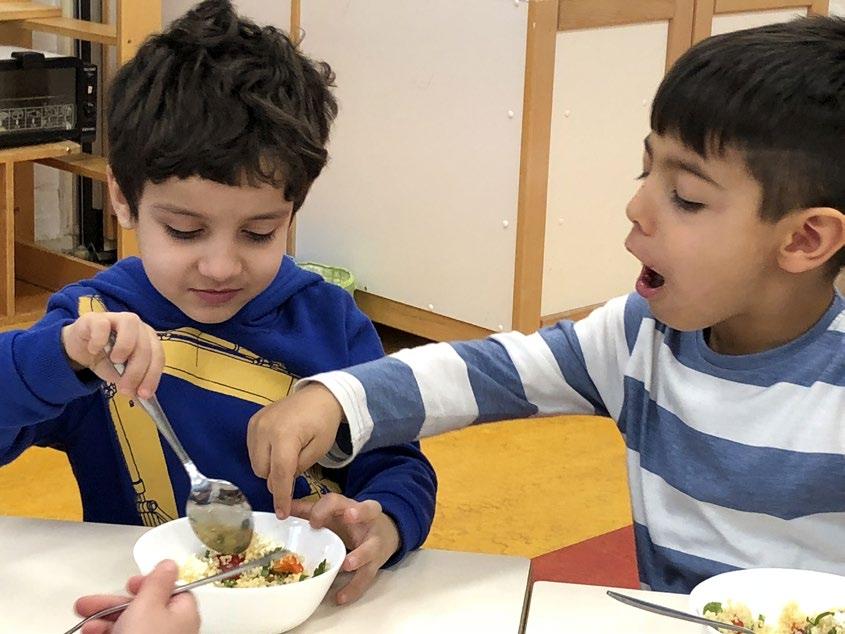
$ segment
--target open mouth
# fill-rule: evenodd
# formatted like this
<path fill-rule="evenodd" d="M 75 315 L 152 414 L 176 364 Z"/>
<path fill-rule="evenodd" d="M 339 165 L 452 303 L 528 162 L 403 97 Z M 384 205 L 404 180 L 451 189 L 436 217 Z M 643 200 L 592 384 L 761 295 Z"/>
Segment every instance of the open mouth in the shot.
<path fill-rule="evenodd" d="M 647 266 L 644 266 L 640 277 L 648 288 L 656 289 L 662 286 L 665 282 L 664 277 L 653 269 Z"/>
<path fill-rule="evenodd" d="M 636 283 L 636 290 L 643 298 L 648 299 L 655 297 L 658 293 L 660 288 L 664 286 L 665 280 L 662 274 L 647 266 L 643 266 L 641 273 Z"/>

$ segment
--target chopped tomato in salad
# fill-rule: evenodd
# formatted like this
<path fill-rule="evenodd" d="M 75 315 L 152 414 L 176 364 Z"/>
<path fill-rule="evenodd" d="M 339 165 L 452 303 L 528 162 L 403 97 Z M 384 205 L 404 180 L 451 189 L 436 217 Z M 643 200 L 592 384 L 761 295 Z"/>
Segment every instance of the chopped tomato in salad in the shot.
<path fill-rule="evenodd" d="M 326 560 L 321 561 L 311 574 L 306 573 L 303 558 L 298 554 L 285 550 L 278 559 L 273 559 L 270 564 L 262 567 L 254 567 L 234 576 L 229 577 L 214 583 L 218 586 L 236 588 L 247 588 L 264 587 L 294 583 L 324 573 L 329 567 Z M 192 556 L 180 566 L 180 582 L 190 582 L 222 572 L 227 572 L 247 562 L 257 559 L 280 549 L 279 545 L 256 534 L 244 554 L 227 555 L 208 550 L 201 554 Z"/>
<path fill-rule="evenodd" d="M 288 574 L 296 574 L 304 572 L 304 567 L 295 555 L 289 554 L 274 562 L 269 568 L 272 573 L 281 575 Z"/>

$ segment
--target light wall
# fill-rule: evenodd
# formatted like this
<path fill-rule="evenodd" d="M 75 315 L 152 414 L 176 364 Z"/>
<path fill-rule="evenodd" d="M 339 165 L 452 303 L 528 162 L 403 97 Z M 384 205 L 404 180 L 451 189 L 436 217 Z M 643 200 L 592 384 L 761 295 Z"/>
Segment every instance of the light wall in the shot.
<path fill-rule="evenodd" d="M 564 32 L 557 34 L 543 286 L 541 314 L 549 315 L 598 303 L 630 291 L 640 268 L 636 260 L 624 250 L 623 241 L 630 228 L 625 212 L 626 204 L 637 188 L 635 178 L 642 170 L 643 140 L 648 133 L 651 101 L 664 74 L 668 25 L 666 22 Z"/>
<path fill-rule="evenodd" d="M 291 0 L 233 0 L 233 4 L 240 13 L 253 19 L 260 23 L 272 24 L 280 28 L 287 30 L 290 24 Z M 169 24 L 172 20 L 181 15 L 196 4 L 196 0 L 162 0 L 162 20 L 164 25 Z"/>
<path fill-rule="evenodd" d="M 297 227 L 297 256 L 350 268 L 359 280 L 359 287 L 379 296 L 493 330 L 510 329 L 511 318 L 528 3 L 500 0 L 353 0 L 338 4 L 337 0 L 308 0 L 302 4 L 303 48 L 312 57 L 328 60 L 336 72 L 340 111 L 329 148 L 332 158 L 301 211 Z"/>

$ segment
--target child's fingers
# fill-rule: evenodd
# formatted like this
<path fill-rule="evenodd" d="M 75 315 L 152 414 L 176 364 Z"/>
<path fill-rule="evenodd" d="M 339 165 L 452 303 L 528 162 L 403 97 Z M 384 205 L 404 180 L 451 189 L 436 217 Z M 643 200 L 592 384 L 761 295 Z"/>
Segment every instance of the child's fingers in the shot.
<path fill-rule="evenodd" d="M 374 563 L 370 563 L 361 568 L 356 571 L 351 580 L 336 593 L 335 598 L 338 604 L 346 604 L 357 600 L 373 582 L 378 572 L 378 568 Z"/>
<path fill-rule="evenodd" d="M 291 505 L 291 515 L 309 520 L 313 509 L 316 503 L 310 500 L 294 499 Z"/>
<path fill-rule="evenodd" d="M 195 598 L 191 592 L 186 592 L 173 596 L 170 600 L 168 608 L 172 618 L 172 623 L 175 630 L 182 632 L 193 632 L 199 630 L 200 618 Z"/>
<path fill-rule="evenodd" d="M 147 332 L 146 336 L 149 342 L 149 360 L 145 374 L 138 388 L 138 396 L 142 398 L 150 398 L 155 392 L 158 386 L 164 366 L 165 358 L 163 348 L 159 339 L 155 331 L 149 327 L 145 327 Z"/>
<path fill-rule="evenodd" d="M 269 448 L 269 463 L 268 486 L 273 495 L 275 512 L 280 519 L 288 517 L 290 513 L 292 494 L 298 456 L 297 447 L 292 443 L 275 442 Z"/>
<path fill-rule="evenodd" d="M 385 558 L 381 561 L 375 561 L 379 555 L 379 542 L 377 539 L 367 538 L 358 546 L 347 555 L 341 567 L 345 571 L 349 572 L 356 571 L 372 563 L 376 563 L 378 568 L 387 559 Z"/>
<path fill-rule="evenodd" d="M 112 362 L 125 364 L 134 353 L 141 324 L 140 319 L 132 313 L 121 313 L 113 315 L 111 322 L 106 322 L 106 332 L 102 334 L 100 322 L 97 326 L 97 338 L 99 346 L 98 351 L 102 350 L 108 342 L 112 331 L 114 331 L 115 339 L 108 356 Z"/>
<path fill-rule="evenodd" d="M 320 498 L 311 511 L 309 519 L 311 526 L 315 528 L 320 528 L 324 527 L 335 519 L 343 516 L 346 510 L 357 503 L 337 493 L 330 493 Z"/>
<path fill-rule="evenodd" d="M 135 332 L 131 337 L 132 348 L 124 364 L 124 369 L 122 377 L 118 384 L 119 391 L 127 395 L 135 395 L 148 370 L 151 357 L 151 345 L 144 326 L 139 324 L 140 327 L 127 326 L 127 329 Z M 130 340 L 128 335 L 124 341 Z M 111 359 L 115 360 L 114 352 Z"/>
<path fill-rule="evenodd" d="M 382 512 L 382 507 L 380 503 L 374 500 L 366 500 L 358 502 L 346 509 L 343 515 L 343 522 L 350 524 L 359 524 L 374 521 Z"/>
<path fill-rule="evenodd" d="M 157 607 L 163 606 L 168 604 L 178 576 L 178 568 L 172 560 L 163 560 L 157 564 L 153 571 L 148 575 L 142 584 L 133 604 L 138 604 L 140 612 Z"/>
<path fill-rule="evenodd" d="M 131 597 L 127 597 L 115 595 L 90 595 L 79 598 L 75 603 L 74 608 L 77 614 L 83 617 L 87 617 L 92 615 L 101 610 L 113 607 L 131 600 Z"/>
<path fill-rule="evenodd" d="M 114 631 L 114 624 L 109 621 L 99 619 L 86 624 L 81 631 L 81 634 L 108 634 Z"/>
<path fill-rule="evenodd" d="M 97 357 L 101 355 L 108 342 L 112 327 L 110 320 L 103 315 L 97 315 L 89 318 L 80 320 L 80 337 L 87 342 L 87 350 L 90 355 Z"/>
<path fill-rule="evenodd" d="M 144 581 L 145 577 L 144 575 L 136 575 L 129 578 L 127 582 L 126 587 L 127 591 L 133 595 L 137 595 Z"/>

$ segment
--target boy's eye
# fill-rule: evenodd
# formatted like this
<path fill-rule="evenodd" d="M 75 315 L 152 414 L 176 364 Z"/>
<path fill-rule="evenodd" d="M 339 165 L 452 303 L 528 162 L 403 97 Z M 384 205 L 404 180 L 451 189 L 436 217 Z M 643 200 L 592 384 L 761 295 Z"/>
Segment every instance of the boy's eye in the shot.
<path fill-rule="evenodd" d="M 648 170 L 644 169 L 641 174 L 636 177 L 635 180 L 643 180 L 648 177 L 649 173 Z"/>
<path fill-rule="evenodd" d="M 274 230 L 268 233 L 260 233 L 249 231 L 244 232 L 248 239 L 254 242 L 259 243 L 267 242 L 273 239 L 277 231 Z"/>
<path fill-rule="evenodd" d="M 671 195 L 673 203 L 679 208 L 685 211 L 693 212 L 698 211 L 706 205 L 702 203 L 690 201 L 679 196 L 677 190 L 673 190 Z"/>
<path fill-rule="evenodd" d="M 200 234 L 202 230 L 198 229 L 189 231 L 184 231 L 178 230 L 168 225 L 164 225 L 167 232 L 170 236 L 176 239 L 181 240 L 190 240 L 196 237 Z"/>

